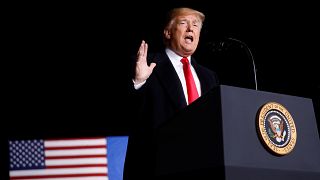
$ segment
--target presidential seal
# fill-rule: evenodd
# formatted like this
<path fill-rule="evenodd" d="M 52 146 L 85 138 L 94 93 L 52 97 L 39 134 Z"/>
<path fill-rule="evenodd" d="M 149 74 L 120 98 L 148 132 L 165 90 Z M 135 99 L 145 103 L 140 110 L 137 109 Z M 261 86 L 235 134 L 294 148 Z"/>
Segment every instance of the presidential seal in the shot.
<path fill-rule="evenodd" d="M 270 102 L 263 105 L 259 110 L 257 114 L 257 121 L 256 125 L 258 134 L 261 141 L 268 150 L 273 153 L 277 155 L 285 155 L 291 152 L 295 146 L 297 138 L 296 126 L 292 117 L 288 110 L 280 104 L 275 102 Z"/>

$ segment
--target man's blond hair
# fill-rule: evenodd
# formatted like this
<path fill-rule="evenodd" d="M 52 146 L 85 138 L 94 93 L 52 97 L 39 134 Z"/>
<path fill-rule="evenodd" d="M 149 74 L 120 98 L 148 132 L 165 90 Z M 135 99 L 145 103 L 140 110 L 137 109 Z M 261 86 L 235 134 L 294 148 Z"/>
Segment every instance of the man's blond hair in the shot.
<path fill-rule="evenodd" d="M 169 11 L 167 17 L 165 28 L 168 29 L 170 29 L 172 25 L 173 24 L 176 17 L 181 16 L 189 15 L 193 15 L 197 16 L 201 23 L 201 25 L 202 25 L 205 19 L 205 15 L 201 12 L 191 8 L 181 7 L 179 8 L 175 8 Z"/>

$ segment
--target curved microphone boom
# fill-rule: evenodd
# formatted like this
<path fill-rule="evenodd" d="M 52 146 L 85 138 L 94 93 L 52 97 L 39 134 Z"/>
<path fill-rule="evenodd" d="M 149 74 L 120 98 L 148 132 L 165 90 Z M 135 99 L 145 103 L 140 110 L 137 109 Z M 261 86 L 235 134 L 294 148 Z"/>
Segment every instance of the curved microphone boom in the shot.
<path fill-rule="evenodd" d="M 247 45 L 247 44 L 237 39 L 233 38 L 228 37 L 230 38 L 227 39 L 235 42 L 240 43 L 241 47 L 245 47 L 246 52 L 252 61 L 254 75 L 255 85 L 255 90 L 258 90 L 257 76 L 256 73 L 257 75 L 256 70 L 257 72 L 256 68 L 254 58 L 250 49 Z"/>

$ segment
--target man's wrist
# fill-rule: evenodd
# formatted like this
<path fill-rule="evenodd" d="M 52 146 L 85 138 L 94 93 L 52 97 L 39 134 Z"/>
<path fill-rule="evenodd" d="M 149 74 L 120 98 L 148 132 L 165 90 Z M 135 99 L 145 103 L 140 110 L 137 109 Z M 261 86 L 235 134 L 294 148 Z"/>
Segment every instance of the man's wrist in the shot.
<path fill-rule="evenodd" d="M 132 79 L 134 86 L 135 89 L 137 90 L 143 86 L 145 84 L 146 80 L 142 81 L 143 82 L 138 82 L 133 79 Z"/>

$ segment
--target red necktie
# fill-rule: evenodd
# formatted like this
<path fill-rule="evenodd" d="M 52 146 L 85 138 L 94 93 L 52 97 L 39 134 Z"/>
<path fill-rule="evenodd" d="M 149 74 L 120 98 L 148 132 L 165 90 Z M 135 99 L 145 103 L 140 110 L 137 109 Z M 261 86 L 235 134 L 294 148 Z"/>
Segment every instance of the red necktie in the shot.
<path fill-rule="evenodd" d="M 198 93 L 193 76 L 191 71 L 190 64 L 187 58 L 185 57 L 181 59 L 182 65 L 183 63 L 183 69 L 186 82 L 188 98 L 188 102 L 189 104 L 191 103 L 199 97 Z"/>

